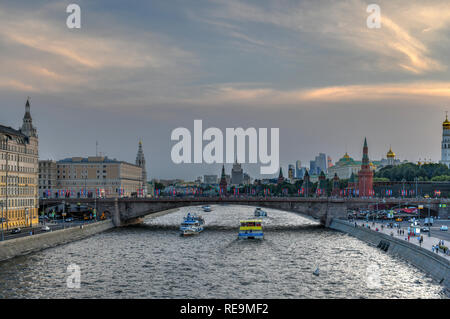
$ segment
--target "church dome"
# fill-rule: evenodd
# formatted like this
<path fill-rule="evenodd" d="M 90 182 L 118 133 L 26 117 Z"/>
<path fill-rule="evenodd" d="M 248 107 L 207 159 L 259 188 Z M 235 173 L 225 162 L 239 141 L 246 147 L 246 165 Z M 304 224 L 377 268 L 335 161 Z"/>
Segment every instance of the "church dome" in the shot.
<path fill-rule="evenodd" d="M 344 156 L 341 158 L 339 160 L 336 164 L 336 166 L 344 166 L 351 165 L 355 164 L 355 161 L 349 156 L 347 152 L 346 152 Z"/>
<path fill-rule="evenodd" d="M 387 154 L 387 158 L 395 158 L 396 154 L 393 152 L 391 148 L 390 149 Z"/>
<path fill-rule="evenodd" d="M 443 125 L 443 129 L 450 129 L 450 120 L 449 122 L 448 118 L 446 114 L 446 118 L 442 125 Z"/>

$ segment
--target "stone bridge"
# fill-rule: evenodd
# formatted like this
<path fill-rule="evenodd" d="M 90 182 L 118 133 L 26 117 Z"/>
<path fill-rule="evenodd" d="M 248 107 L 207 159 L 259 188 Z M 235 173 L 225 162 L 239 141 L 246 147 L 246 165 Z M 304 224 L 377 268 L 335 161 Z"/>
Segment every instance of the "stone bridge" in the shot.
<path fill-rule="evenodd" d="M 140 222 L 142 218 L 148 215 L 171 209 L 190 206 L 221 204 L 243 205 L 277 209 L 299 213 L 306 216 L 309 216 L 319 221 L 323 225 L 328 227 L 334 218 L 341 219 L 347 219 L 348 209 L 373 208 L 378 204 L 383 204 L 392 207 L 398 205 L 406 205 L 415 206 L 422 205 L 427 209 L 429 205 L 432 211 L 437 213 L 443 218 L 448 218 L 449 214 L 448 207 L 441 207 L 448 200 L 436 199 L 402 199 L 350 198 L 324 198 L 278 197 L 187 197 L 181 198 L 161 197 L 159 198 L 147 198 L 143 199 L 137 198 L 85 199 L 70 198 L 62 199 L 51 199 L 41 200 L 41 205 L 52 205 L 61 204 L 62 200 L 66 203 L 73 204 L 79 203 L 93 207 L 96 206 L 99 213 L 105 213 L 111 217 L 116 227 Z"/>

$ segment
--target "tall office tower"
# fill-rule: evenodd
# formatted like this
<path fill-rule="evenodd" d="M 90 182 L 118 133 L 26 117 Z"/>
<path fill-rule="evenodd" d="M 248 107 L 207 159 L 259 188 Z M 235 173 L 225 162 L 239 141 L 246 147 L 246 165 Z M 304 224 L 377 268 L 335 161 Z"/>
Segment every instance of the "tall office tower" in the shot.
<path fill-rule="evenodd" d="M 243 170 L 241 166 L 242 165 L 237 162 L 237 158 L 235 162 L 233 165 L 231 175 L 231 184 L 236 185 L 242 185 L 243 183 L 243 176 L 244 178 Z"/>
<path fill-rule="evenodd" d="M 303 176 L 302 172 L 301 161 L 299 160 L 296 161 L 296 166 L 295 177 L 298 178 L 302 178 Z"/>
<path fill-rule="evenodd" d="M 289 164 L 288 169 L 288 178 L 292 181 L 295 177 L 295 166 L 291 164 Z"/>

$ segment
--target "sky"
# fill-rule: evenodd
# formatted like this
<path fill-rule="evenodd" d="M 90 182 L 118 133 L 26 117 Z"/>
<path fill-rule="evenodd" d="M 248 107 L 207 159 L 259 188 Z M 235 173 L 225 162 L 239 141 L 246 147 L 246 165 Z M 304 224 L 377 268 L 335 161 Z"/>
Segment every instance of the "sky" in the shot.
<path fill-rule="evenodd" d="M 305 167 L 319 152 L 326 153 L 335 162 L 347 152 L 357 160 L 361 159 L 363 142 L 367 136 L 370 159 L 383 159 L 390 146 L 400 159 L 414 162 L 425 159 L 439 162 L 442 125 L 446 111 L 450 109 L 450 2 L 405 0 L 368 2 L 359 0 L 337 1 L 245 0 L 65 1 L 14 1 L 2 0 L 0 6 L 0 124 L 17 128 L 21 125 L 26 99 L 30 96 L 33 122 L 38 129 L 41 159 L 61 159 L 74 156 L 94 156 L 98 140 L 98 151 L 107 156 L 134 163 L 139 140 L 143 140 L 149 178 L 179 178 L 190 180 L 205 174 L 220 174 L 221 164 L 174 164 L 171 158 L 171 132 L 178 127 L 186 127 L 193 133 L 194 119 L 202 119 L 204 128 L 280 128 L 280 162 L 284 169 L 299 159 Z M 66 8 L 73 2 L 81 7 L 81 29 L 68 29 Z M 381 28 L 367 28 L 367 5 L 375 3 L 381 8 Z M 244 170 L 254 177 L 272 177 L 260 174 L 260 164 L 243 164 Z"/>

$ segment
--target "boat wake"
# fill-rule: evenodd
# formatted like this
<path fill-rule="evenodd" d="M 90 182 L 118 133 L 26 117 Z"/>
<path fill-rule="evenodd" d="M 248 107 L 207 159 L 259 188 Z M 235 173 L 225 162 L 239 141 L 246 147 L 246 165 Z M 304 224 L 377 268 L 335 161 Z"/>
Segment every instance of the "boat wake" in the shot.
<path fill-rule="evenodd" d="M 264 225 L 264 231 L 305 231 L 316 230 L 324 227 L 318 224 L 316 225 Z M 128 227 L 133 227 L 150 230 L 169 230 L 167 231 L 179 230 L 179 225 L 161 224 L 138 224 L 140 225 L 130 226 Z M 204 226 L 204 232 L 211 231 L 236 231 L 239 229 L 239 225 L 208 225 L 208 224 Z"/>

